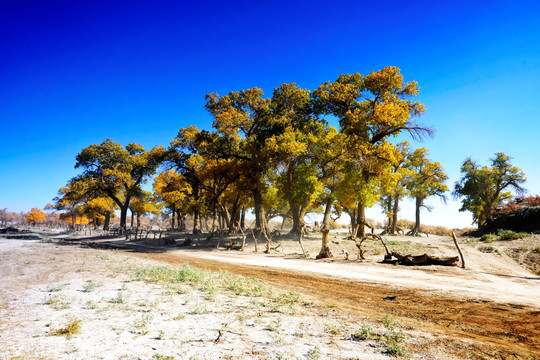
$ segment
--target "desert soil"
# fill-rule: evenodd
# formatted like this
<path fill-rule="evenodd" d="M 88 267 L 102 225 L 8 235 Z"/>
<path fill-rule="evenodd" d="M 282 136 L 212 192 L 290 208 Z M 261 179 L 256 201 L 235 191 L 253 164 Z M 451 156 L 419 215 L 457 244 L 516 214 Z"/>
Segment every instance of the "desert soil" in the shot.
<path fill-rule="evenodd" d="M 346 260 L 340 250 L 347 250 L 354 259 L 354 243 L 334 233 L 331 245 L 336 256 L 328 260 L 313 260 L 319 246 L 318 235 L 308 236 L 304 242 L 311 258 L 305 259 L 294 241 L 282 240 L 283 253 L 263 254 L 255 252 L 251 243 L 244 252 L 217 250 L 214 242 L 205 248 L 165 246 L 156 241 L 130 242 L 117 239 L 66 239 L 59 243 L 44 243 L 39 241 L 0 239 L 0 359 L 205 359 L 228 358 L 264 359 L 292 358 L 351 359 L 386 359 L 391 357 L 389 335 L 402 332 L 406 338 L 398 344 L 411 359 L 540 359 L 540 278 L 510 256 L 515 248 L 533 248 L 540 244 L 538 236 L 514 242 L 497 242 L 488 245 L 460 238 L 468 268 L 435 266 L 410 268 L 377 263 L 383 258 L 376 243 L 368 244 L 368 259 L 364 261 Z M 215 292 L 199 284 L 184 284 L 180 290 L 171 284 L 139 281 L 132 276 L 132 268 L 160 264 L 180 268 L 184 262 L 198 268 L 232 273 L 259 279 L 286 295 L 269 297 L 253 297 L 238 295 L 226 289 Z M 432 236 L 427 238 L 391 237 L 388 245 L 403 252 L 450 256 L 457 255 L 451 238 Z M 73 320 L 80 320 L 80 332 L 71 337 L 50 335 Z M 361 341 L 353 335 L 363 328 L 371 328 L 375 334 L 371 339 Z M 380 321 L 384 318 L 393 319 L 399 324 L 392 328 Z M 300 293 L 300 300 L 281 302 L 275 299 L 296 298 L 290 292 Z M 94 247 L 115 248 L 120 250 L 101 250 Z"/>

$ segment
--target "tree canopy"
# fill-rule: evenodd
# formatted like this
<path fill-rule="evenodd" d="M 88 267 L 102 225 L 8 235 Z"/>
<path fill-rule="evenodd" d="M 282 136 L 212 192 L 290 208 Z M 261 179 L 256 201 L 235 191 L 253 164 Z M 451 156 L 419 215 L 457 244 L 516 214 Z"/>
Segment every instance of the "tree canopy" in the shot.
<path fill-rule="evenodd" d="M 473 220 L 480 226 L 484 225 L 493 215 L 496 208 L 501 205 L 504 201 L 512 198 L 511 188 L 519 194 L 524 193 L 525 189 L 521 186 L 526 180 L 525 175 L 521 169 L 511 164 L 510 161 L 512 158 L 499 151 L 491 160 L 491 166 L 486 165 L 481 166 L 475 161 L 470 158 L 466 159 L 461 167 L 462 178 L 455 184 L 453 194 L 456 198 L 461 198 L 462 205 L 459 211 L 471 211 L 473 215 Z"/>

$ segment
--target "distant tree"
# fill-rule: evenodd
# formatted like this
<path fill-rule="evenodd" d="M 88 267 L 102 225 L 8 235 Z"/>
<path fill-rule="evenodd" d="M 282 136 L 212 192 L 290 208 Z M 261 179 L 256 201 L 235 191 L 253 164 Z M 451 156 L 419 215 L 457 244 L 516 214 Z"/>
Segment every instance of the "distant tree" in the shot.
<path fill-rule="evenodd" d="M 53 203 L 47 204 L 45 208 L 63 212 L 61 219 L 69 223 L 74 228 L 77 223 L 76 218 L 82 216 L 82 206 L 88 201 L 88 184 L 85 180 L 75 177 L 70 180 L 65 186 L 59 189 L 58 196 L 53 199 Z M 67 217 L 72 219 L 70 221 L 66 221 Z"/>
<path fill-rule="evenodd" d="M 89 199 L 81 208 L 81 213 L 89 219 L 91 219 L 96 227 L 103 224 L 103 230 L 109 230 L 110 220 L 112 218 L 115 216 L 116 205 L 113 200 L 107 197 L 102 196 Z"/>
<path fill-rule="evenodd" d="M 399 204 L 401 200 L 407 193 L 406 184 L 407 176 L 412 172 L 404 166 L 410 152 L 408 140 L 397 144 L 396 160 L 392 165 L 391 171 L 382 179 L 381 188 L 382 197 L 380 203 L 387 217 L 387 226 L 383 233 L 386 234 L 395 235 L 398 227 L 397 225 L 399 208 Z"/>
<path fill-rule="evenodd" d="M 5 209 L 0 209 L 0 225 L 6 226 L 7 225 L 13 221 L 13 219 L 10 213 L 7 208 L 3 208 Z"/>
<path fill-rule="evenodd" d="M 540 195 L 535 195 L 525 196 L 521 195 L 516 197 L 500 206 L 494 211 L 497 213 L 505 213 L 509 212 L 525 207 L 531 207 L 540 206 Z"/>
<path fill-rule="evenodd" d="M 163 202 L 166 208 L 170 209 L 172 216 L 171 228 L 176 228 L 175 222 L 176 218 L 180 219 L 178 226 L 181 230 L 184 224 L 181 224 L 183 217 L 188 210 L 185 205 L 189 202 L 185 200 L 191 193 L 192 188 L 185 176 L 178 174 L 175 170 L 171 169 L 171 170 L 162 172 L 154 179 L 153 188 L 154 192 L 159 200 Z"/>
<path fill-rule="evenodd" d="M 428 150 L 424 147 L 416 150 L 408 155 L 404 168 L 411 170 L 411 174 L 407 175 L 406 186 L 411 197 L 415 199 L 415 224 L 413 228 L 408 234 L 414 236 L 418 235 L 420 228 L 420 212 L 422 207 L 427 207 L 424 202 L 428 197 L 435 195 L 446 201 L 445 192 L 448 191 L 448 186 L 444 183 L 448 178 L 439 162 L 431 162 L 427 156 Z"/>
<path fill-rule="evenodd" d="M 75 167 L 84 169 L 82 177 L 89 179 L 96 190 L 111 198 L 120 208 L 120 227 L 125 230 L 127 214 L 131 201 L 141 192 L 140 185 L 146 182 L 149 177 L 155 173 L 163 157 L 163 147 L 156 147 L 149 151 L 145 150 L 143 146 L 133 143 L 129 144 L 125 148 L 109 139 L 100 144 L 91 145 L 83 150 L 77 155 Z"/>
<path fill-rule="evenodd" d="M 143 190 L 135 197 L 134 197 L 129 206 L 131 213 L 131 228 L 134 224 L 135 217 L 137 221 L 136 226 L 139 227 L 141 226 L 141 221 L 140 217 L 147 214 L 151 214 L 158 215 L 161 211 L 161 206 L 152 195 L 152 193 L 148 191 Z"/>
<path fill-rule="evenodd" d="M 45 213 L 41 210 L 38 208 L 32 208 L 30 212 L 28 213 L 26 218 L 27 222 L 33 225 L 34 225 L 38 223 L 42 223 L 45 219 Z"/>
<path fill-rule="evenodd" d="M 459 211 L 471 211 L 473 215 L 473 220 L 477 223 L 479 227 L 485 224 L 493 216 L 495 209 L 501 205 L 504 201 L 512 198 L 512 193 L 508 190 L 512 189 L 521 195 L 525 190 L 522 185 L 526 180 L 525 175 L 521 169 L 509 163 L 512 158 L 499 151 L 491 160 L 491 166 L 480 166 L 470 158 L 466 159 L 462 165 L 461 169 L 462 177 L 459 182 L 455 183 L 453 194 L 455 198 L 462 198 L 462 206 Z"/>

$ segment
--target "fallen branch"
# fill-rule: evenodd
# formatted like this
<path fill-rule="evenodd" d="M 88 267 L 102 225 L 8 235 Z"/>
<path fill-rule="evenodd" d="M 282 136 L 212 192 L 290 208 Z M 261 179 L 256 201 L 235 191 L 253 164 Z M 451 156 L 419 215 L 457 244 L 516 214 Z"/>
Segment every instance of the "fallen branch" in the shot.
<path fill-rule="evenodd" d="M 411 266 L 430 265 L 434 265 L 455 266 L 458 261 L 459 261 L 459 257 L 437 257 L 426 254 L 421 255 L 417 256 L 407 255 L 402 255 L 396 252 L 392 252 L 391 254 L 387 254 L 384 259 L 383 263 L 395 264 Z"/>

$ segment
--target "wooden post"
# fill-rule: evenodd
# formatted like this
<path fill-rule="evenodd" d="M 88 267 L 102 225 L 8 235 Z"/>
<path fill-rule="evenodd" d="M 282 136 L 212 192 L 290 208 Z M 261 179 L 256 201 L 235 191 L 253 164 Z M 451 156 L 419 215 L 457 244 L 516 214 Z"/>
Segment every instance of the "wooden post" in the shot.
<path fill-rule="evenodd" d="M 458 250 L 461 260 L 462 264 L 462 268 L 465 269 L 465 263 L 463 255 L 461 250 L 459 246 L 456 238 L 455 233 L 456 232 L 452 231 L 452 235 L 453 239 L 455 245 Z"/>

